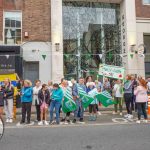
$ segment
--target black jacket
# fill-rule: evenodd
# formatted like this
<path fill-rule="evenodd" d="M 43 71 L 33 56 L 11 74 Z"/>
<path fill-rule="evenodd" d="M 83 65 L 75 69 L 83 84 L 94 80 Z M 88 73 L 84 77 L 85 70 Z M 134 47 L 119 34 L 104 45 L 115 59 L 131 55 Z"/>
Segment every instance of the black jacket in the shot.
<path fill-rule="evenodd" d="M 14 97 L 14 88 L 11 84 L 10 88 L 9 86 L 5 87 L 4 85 L 3 90 L 6 95 L 7 96 L 4 98 L 8 99 L 13 99 Z"/>
<path fill-rule="evenodd" d="M 0 91 L 0 106 L 4 106 L 4 92 L 2 91 Z"/>
<path fill-rule="evenodd" d="M 42 90 L 43 89 L 39 90 L 38 95 L 38 97 L 40 105 L 45 101 L 47 105 L 48 104 L 49 106 L 50 100 L 50 94 L 49 90 L 46 90 L 44 95 Z"/>

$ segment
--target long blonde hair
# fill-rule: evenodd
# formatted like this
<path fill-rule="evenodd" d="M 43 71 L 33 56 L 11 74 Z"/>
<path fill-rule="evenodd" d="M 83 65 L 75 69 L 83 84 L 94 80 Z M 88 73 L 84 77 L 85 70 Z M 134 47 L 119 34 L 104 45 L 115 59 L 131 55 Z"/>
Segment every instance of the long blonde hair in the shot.
<path fill-rule="evenodd" d="M 24 80 L 24 83 L 27 83 L 30 88 L 32 86 L 32 82 L 29 80 Z"/>

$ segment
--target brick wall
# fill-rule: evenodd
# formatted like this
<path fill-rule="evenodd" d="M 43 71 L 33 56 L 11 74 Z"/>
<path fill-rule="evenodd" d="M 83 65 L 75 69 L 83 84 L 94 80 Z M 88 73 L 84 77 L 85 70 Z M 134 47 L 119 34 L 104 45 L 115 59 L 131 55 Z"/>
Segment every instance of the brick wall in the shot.
<path fill-rule="evenodd" d="M 0 40 L 2 40 L 2 34 L 1 34 L 3 30 L 3 10 L 9 11 L 10 10 L 22 10 L 23 16 L 22 21 L 23 25 L 22 30 L 22 34 L 23 42 L 28 41 L 51 41 L 51 30 L 50 23 L 51 25 L 50 18 L 50 0 L 0 0 Z M 29 37 L 28 38 L 24 38 L 24 32 L 28 32 L 29 33 Z"/>
<path fill-rule="evenodd" d="M 146 18 L 150 18 L 150 5 L 143 5 L 143 4 L 142 0 L 135 0 L 136 6 L 136 15 L 137 17 Z"/>

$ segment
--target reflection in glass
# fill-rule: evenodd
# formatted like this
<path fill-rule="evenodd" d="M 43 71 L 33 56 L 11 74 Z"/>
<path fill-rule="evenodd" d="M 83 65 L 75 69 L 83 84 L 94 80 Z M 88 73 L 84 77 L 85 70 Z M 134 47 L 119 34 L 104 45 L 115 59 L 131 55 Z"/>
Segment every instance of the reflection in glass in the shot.
<path fill-rule="evenodd" d="M 94 2 L 63 2 L 63 33 L 64 55 L 65 76 L 69 78 L 70 77 L 74 77 L 76 78 L 80 76 L 94 75 L 96 77 L 98 69 L 100 63 L 104 63 L 114 65 L 121 65 L 121 57 L 118 55 L 121 53 L 120 34 L 120 6 L 116 4 L 92 3 Z"/>

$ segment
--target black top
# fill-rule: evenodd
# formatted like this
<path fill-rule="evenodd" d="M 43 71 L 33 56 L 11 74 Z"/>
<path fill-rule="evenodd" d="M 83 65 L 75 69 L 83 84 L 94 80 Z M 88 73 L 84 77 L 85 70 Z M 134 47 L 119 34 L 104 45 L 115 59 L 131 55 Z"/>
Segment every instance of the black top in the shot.
<path fill-rule="evenodd" d="M 0 91 L 0 106 L 4 106 L 4 92 L 2 91 Z"/>

